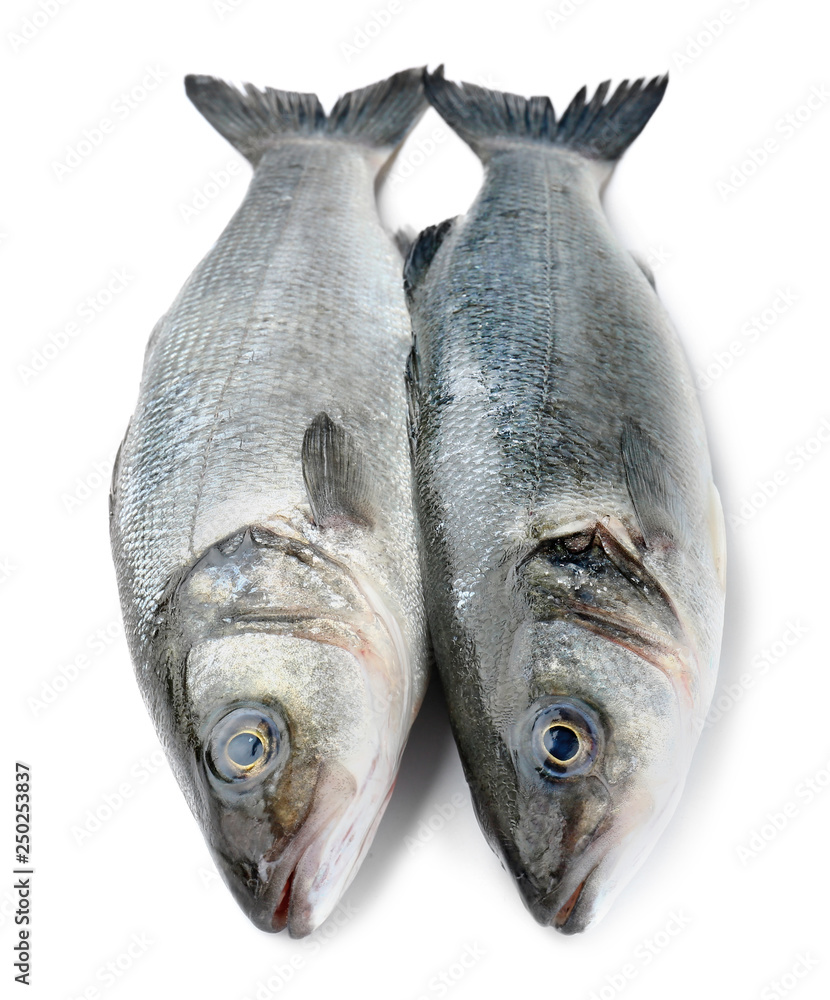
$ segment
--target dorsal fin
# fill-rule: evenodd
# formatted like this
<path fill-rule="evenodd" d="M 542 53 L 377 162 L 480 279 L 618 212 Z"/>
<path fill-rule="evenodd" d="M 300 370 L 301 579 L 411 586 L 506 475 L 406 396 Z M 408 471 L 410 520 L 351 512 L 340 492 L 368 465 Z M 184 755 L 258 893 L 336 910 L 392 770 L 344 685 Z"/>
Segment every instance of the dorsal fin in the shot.
<path fill-rule="evenodd" d="M 374 491 L 360 450 L 350 433 L 324 413 L 320 412 L 312 421 L 305 432 L 302 445 L 302 468 L 307 495 L 315 523 L 323 528 L 349 523 L 366 527 L 373 525 L 375 517 Z"/>
<path fill-rule="evenodd" d="M 411 227 L 406 225 L 396 229 L 393 235 L 393 241 L 400 254 L 402 259 L 405 261 L 417 237 L 415 230 Z"/>
<path fill-rule="evenodd" d="M 455 218 L 451 218 L 437 225 L 429 227 L 422 231 L 409 250 L 404 267 L 404 287 L 407 294 L 410 298 L 424 278 L 438 250 L 455 222 Z"/>
<path fill-rule="evenodd" d="M 410 451 L 410 458 L 414 463 L 417 452 L 418 432 L 420 420 L 420 396 L 419 373 L 419 361 L 417 349 L 417 340 L 413 338 L 412 346 L 407 358 L 405 369 L 405 382 L 407 393 L 407 418 L 408 436 Z"/>

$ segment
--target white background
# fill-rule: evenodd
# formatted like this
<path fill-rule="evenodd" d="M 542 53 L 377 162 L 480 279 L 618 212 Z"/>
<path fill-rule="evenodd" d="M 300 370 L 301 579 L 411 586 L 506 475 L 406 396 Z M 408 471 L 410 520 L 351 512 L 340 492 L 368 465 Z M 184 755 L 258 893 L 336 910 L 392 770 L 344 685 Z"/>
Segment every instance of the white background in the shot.
<path fill-rule="evenodd" d="M 3 995 L 46 998 L 247 997 L 592 997 L 827 998 L 830 981 L 827 836 L 830 811 L 826 607 L 828 452 L 827 348 L 829 85 L 827 13 L 819 0 L 504 2 L 434 0 L 212 4 L 212 0 L 68 0 L 20 43 L 37 2 L 12 0 L 2 7 L 2 135 L 3 414 L 2 577 L 5 718 L 0 786 L 0 985 Z M 249 924 L 220 881 L 165 762 L 134 682 L 120 621 L 105 517 L 109 468 L 136 398 L 144 347 L 151 328 L 243 197 L 250 168 L 188 104 L 180 79 L 189 71 L 319 93 L 327 108 L 339 94 L 411 65 L 443 62 L 449 76 L 527 94 L 548 93 L 561 111 L 581 84 L 672 71 L 665 102 L 624 160 L 607 191 L 607 208 L 624 243 L 655 260 L 658 288 L 677 323 L 694 372 L 710 370 L 701 398 L 729 527 L 729 594 L 717 717 L 705 731 L 680 809 L 649 860 L 600 925 L 573 939 L 536 926 L 476 826 L 439 695 L 433 690 L 416 724 L 388 814 L 339 915 L 308 941 L 261 934 Z M 386 219 L 419 228 L 465 210 L 481 179 L 476 159 L 430 110 L 399 159 L 409 172 L 382 199 Z M 33 987 L 12 982 L 13 760 L 28 761 L 34 772 Z M 60 179 L 55 168 L 104 117 L 115 127 Z M 127 114 L 119 96 L 140 85 L 151 67 L 165 78 Z M 801 954 L 818 963 L 803 978 L 786 977 Z M 104 304 L 113 271 L 126 270 L 127 284 Z M 764 330 L 752 339 L 745 325 L 769 309 Z M 771 139 L 766 163 L 740 165 Z M 25 371 L 45 348 L 51 356 L 35 376 Z M 787 130 L 785 117 L 803 106 L 799 128 Z M 386 24 L 363 35 L 375 9 Z M 718 188 L 736 170 L 741 189 Z M 86 297 L 99 298 L 100 312 L 88 314 Z"/>

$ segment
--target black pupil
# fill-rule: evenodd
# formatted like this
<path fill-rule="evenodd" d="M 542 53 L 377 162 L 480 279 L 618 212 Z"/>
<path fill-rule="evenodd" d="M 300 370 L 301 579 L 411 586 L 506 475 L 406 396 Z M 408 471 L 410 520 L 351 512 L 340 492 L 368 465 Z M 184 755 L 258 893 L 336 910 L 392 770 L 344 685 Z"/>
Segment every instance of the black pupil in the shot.
<path fill-rule="evenodd" d="M 246 732 L 234 736 L 227 745 L 227 754 L 230 760 L 242 767 L 250 766 L 260 758 L 264 752 L 264 746 L 262 740 L 254 734 Z"/>
<path fill-rule="evenodd" d="M 570 728 L 556 725 L 546 731 L 543 738 L 545 747 L 548 753 L 555 759 L 562 762 L 568 761 L 575 757 L 579 748 L 579 740 L 577 734 Z"/>

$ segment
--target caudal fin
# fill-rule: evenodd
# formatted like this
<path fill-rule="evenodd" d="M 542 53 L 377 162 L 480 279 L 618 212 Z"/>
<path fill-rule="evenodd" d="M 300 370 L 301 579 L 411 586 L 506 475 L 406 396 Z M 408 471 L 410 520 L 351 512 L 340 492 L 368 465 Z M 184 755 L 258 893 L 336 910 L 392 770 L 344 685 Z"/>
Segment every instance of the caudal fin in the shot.
<path fill-rule="evenodd" d="M 423 86 L 424 69 L 416 68 L 400 72 L 382 81 L 341 96 L 327 116 L 316 95 L 276 90 L 271 88 L 261 90 L 247 83 L 242 90 L 212 76 L 188 75 L 185 79 L 186 93 L 196 107 L 218 132 L 255 165 L 267 148 L 290 136 L 329 136 L 380 150 L 394 150 L 412 129 L 427 107 Z"/>
<path fill-rule="evenodd" d="M 424 76 L 427 98 L 449 125 L 483 160 L 487 160 L 495 149 L 514 142 L 536 142 L 568 148 L 588 158 L 612 163 L 618 160 L 642 130 L 661 101 L 668 82 L 668 75 L 656 77 L 647 83 L 642 79 L 621 82 L 606 103 L 611 81 L 601 83 L 590 101 L 586 103 L 587 91 L 584 86 L 573 99 L 564 114 L 557 120 L 551 101 L 546 97 L 526 98 L 465 83 L 457 84 L 446 80 L 441 69 Z"/>

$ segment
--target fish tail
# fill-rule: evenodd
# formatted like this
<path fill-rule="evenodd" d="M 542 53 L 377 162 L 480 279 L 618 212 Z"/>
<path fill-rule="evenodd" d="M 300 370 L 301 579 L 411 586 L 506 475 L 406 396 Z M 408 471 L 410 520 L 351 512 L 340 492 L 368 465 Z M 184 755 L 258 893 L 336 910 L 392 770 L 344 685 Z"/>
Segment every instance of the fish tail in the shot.
<path fill-rule="evenodd" d="M 548 97 L 526 98 L 465 83 L 457 84 L 445 79 L 440 68 L 431 74 L 425 74 L 425 88 L 428 99 L 454 131 L 486 162 L 496 148 L 516 142 L 533 142 L 567 148 L 589 159 L 613 163 L 619 159 L 645 126 L 661 101 L 668 82 L 668 74 L 649 80 L 623 81 L 606 101 L 611 81 L 602 82 L 589 102 L 585 86 L 578 92 L 558 121 L 553 106 Z"/>
<path fill-rule="evenodd" d="M 255 166 L 266 149 L 287 138 L 302 136 L 326 136 L 355 143 L 391 154 L 402 142 L 426 109 L 427 103 L 423 87 L 424 68 L 414 68 L 397 73 L 387 79 L 341 96 L 327 116 L 316 95 L 276 90 L 271 88 L 259 89 L 248 83 L 241 89 L 211 76 L 189 75 L 185 78 L 186 93 L 195 106 L 217 131 Z"/>

